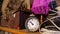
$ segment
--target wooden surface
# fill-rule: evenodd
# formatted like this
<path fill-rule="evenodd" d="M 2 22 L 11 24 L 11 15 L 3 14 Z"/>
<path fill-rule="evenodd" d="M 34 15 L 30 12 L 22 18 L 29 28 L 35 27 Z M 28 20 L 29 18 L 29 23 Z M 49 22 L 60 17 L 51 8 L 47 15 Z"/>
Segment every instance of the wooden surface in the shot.
<path fill-rule="evenodd" d="M 20 30 L 13 29 L 4 27 L 0 27 L 0 30 L 7 32 L 13 33 L 16 34 L 41 34 L 38 32 L 28 32 L 26 29 Z"/>
<path fill-rule="evenodd" d="M 24 29 L 20 31 L 25 32 L 28 34 L 41 34 L 38 32 L 29 32 L 25 29 Z"/>

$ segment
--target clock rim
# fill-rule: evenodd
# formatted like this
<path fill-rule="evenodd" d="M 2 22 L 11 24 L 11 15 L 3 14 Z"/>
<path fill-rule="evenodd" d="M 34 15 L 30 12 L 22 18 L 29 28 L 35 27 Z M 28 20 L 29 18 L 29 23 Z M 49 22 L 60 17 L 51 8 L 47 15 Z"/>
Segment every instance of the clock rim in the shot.
<path fill-rule="evenodd" d="M 36 32 L 39 28 L 35 31 L 30 31 L 27 25 L 29 20 L 32 19 L 37 19 L 39 21 L 38 18 L 34 17 L 30 17 L 26 19 L 25 23 L 25 27 L 27 31 L 32 32 Z M 40 27 L 40 23 L 39 22 L 39 27 Z"/>

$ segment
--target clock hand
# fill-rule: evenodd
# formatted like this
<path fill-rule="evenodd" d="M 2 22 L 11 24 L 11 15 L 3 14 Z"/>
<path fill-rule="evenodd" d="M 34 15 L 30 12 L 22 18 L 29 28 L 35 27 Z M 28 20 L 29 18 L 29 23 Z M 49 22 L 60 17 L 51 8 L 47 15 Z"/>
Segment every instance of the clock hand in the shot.
<path fill-rule="evenodd" d="M 31 21 L 29 22 L 33 25 L 34 25 Z"/>

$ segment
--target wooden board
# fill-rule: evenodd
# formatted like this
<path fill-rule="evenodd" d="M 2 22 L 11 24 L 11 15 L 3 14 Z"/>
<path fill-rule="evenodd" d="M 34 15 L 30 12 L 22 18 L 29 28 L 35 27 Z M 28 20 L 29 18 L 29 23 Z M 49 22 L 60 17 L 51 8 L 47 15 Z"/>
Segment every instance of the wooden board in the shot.
<path fill-rule="evenodd" d="M 13 33 L 16 34 L 41 34 L 38 32 L 29 32 L 25 29 L 21 30 L 13 29 L 4 27 L 0 27 L 0 30 L 7 32 Z"/>

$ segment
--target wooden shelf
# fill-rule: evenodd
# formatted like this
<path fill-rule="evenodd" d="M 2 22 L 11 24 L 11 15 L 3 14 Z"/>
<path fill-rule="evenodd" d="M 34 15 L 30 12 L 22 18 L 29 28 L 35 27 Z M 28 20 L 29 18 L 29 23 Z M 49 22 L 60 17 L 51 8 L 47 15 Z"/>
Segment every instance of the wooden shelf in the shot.
<path fill-rule="evenodd" d="M 13 29 L 4 27 L 0 27 L 0 30 L 7 32 L 9 32 L 15 34 L 41 34 L 38 32 L 29 32 L 25 29 L 21 30 Z"/>

